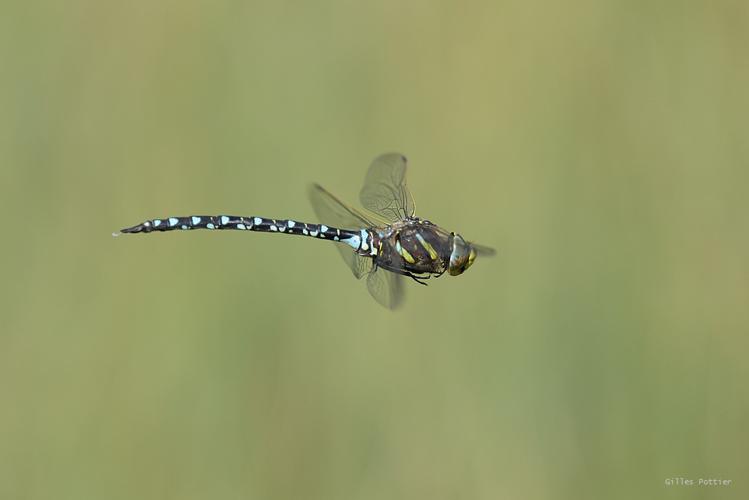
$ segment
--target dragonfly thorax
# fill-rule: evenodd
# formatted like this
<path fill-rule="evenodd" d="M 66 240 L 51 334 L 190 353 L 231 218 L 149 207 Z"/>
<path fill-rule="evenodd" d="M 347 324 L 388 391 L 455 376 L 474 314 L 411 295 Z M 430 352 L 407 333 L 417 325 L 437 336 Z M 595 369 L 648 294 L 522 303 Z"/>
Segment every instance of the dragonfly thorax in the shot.
<path fill-rule="evenodd" d="M 415 217 L 410 217 L 387 226 L 370 229 L 373 236 L 373 244 L 377 250 L 375 261 L 377 266 L 400 274 L 411 275 L 422 278 L 441 275 L 449 268 L 451 249 L 450 233 L 435 225 Z"/>

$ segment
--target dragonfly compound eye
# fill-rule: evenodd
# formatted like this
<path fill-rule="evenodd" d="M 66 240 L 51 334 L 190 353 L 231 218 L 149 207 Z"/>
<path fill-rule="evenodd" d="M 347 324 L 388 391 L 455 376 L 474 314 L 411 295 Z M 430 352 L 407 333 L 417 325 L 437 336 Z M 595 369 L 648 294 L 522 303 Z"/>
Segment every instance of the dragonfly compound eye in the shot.
<path fill-rule="evenodd" d="M 456 276 L 461 274 L 473 264 L 476 254 L 475 250 L 458 234 L 454 234 L 451 238 L 451 252 L 449 260 L 448 273 L 453 276 Z"/>

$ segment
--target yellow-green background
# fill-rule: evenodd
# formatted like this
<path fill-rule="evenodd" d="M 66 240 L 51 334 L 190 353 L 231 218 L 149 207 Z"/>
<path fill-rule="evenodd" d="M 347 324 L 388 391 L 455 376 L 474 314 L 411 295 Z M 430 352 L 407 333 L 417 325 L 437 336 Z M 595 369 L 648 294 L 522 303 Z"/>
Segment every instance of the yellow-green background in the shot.
<path fill-rule="evenodd" d="M 745 1 L 407 2 L 230 2 L 185 0 L 161 2 L 5 2 L 0 19 L 0 168 L 2 228 L 0 307 L 0 499 L 519 499 L 748 498 L 749 340 L 749 172 L 749 8 Z M 304 193 L 314 180 L 353 203 L 371 158 L 395 149 L 411 158 L 409 180 L 421 215 L 499 250 L 496 259 L 479 261 L 463 277 L 443 277 L 427 288 L 410 283 L 405 308 L 393 314 L 376 305 L 327 243 L 261 234 L 195 232 L 111 237 L 112 231 L 157 216 L 222 213 L 316 220 Z M 669 477 L 733 479 L 730 487 L 666 487 Z"/>

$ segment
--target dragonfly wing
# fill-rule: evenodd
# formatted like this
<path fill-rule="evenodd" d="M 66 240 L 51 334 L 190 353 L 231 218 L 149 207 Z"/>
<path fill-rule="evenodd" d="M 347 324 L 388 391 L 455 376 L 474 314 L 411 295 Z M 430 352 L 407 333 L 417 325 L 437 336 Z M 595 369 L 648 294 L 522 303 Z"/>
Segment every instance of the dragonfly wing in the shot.
<path fill-rule="evenodd" d="M 373 265 L 373 259 L 359 255 L 353 252 L 349 246 L 341 244 L 336 245 L 347 264 L 356 278 L 360 279 L 372 271 Z"/>
<path fill-rule="evenodd" d="M 371 218 L 340 200 L 318 184 L 314 184 L 309 187 L 308 195 L 316 215 L 320 218 L 320 222 L 330 224 L 343 229 L 356 229 L 373 227 L 377 225 Z"/>
<path fill-rule="evenodd" d="M 389 153 L 377 157 L 370 166 L 363 187 L 360 192 L 360 201 L 365 208 L 384 218 L 389 222 L 395 222 L 413 216 L 415 208 L 414 200 L 406 184 L 407 158 L 401 154 L 397 153 Z"/>
<path fill-rule="evenodd" d="M 401 275 L 382 269 L 374 268 L 369 274 L 367 278 L 367 287 L 370 294 L 376 301 L 385 307 L 392 310 L 397 308 L 402 304 L 404 295 L 403 280 Z"/>
<path fill-rule="evenodd" d="M 490 257 L 488 256 L 493 256 L 496 254 L 496 250 L 493 248 L 481 245 L 471 242 L 470 244 L 472 248 L 474 248 L 479 256 Z"/>
<path fill-rule="evenodd" d="M 375 226 L 374 222 L 357 210 L 347 205 L 319 185 L 315 184 L 309 188 L 308 194 L 314 210 L 321 223 L 325 223 L 343 229 L 355 230 L 361 228 L 366 228 Z M 360 256 L 353 251 L 350 246 L 343 244 L 335 244 L 336 247 L 349 268 L 358 280 L 369 273 L 372 269 L 372 259 Z"/>

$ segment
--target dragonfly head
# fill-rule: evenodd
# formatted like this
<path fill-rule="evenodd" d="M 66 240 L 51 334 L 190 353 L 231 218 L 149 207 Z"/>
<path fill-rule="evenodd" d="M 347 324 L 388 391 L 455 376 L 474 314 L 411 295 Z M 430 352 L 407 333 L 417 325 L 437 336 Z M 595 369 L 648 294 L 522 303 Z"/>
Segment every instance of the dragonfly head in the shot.
<path fill-rule="evenodd" d="M 476 250 L 459 235 L 451 232 L 450 239 L 450 244 L 451 252 L 449 260 L 448 273 L 453 276 L 456 276 L 461 274 L 472 265 L 476 257 Z"/>

